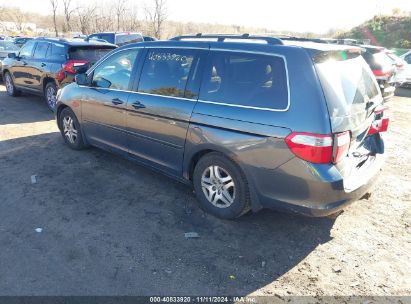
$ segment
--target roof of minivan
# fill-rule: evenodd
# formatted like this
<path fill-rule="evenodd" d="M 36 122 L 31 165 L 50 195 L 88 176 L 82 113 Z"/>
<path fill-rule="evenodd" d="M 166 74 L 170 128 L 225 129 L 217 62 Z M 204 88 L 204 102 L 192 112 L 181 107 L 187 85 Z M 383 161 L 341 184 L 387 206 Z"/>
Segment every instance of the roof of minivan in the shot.
<path fill-rule="evenodd" d="M 278 48 L 281 47 L 296 47 L 309 50 L 316 52 L 329 51 L 337 51 L 346 50 L 361 49 L 361 47 L 349 45 L 332 44 L 312 42 L 308 41 L 304 41 L 284 40 L 282 44 L 271 45 L 262 43 L 249 41 L 245 42 L 221 42 L 205 40 L 200 39 L 198 40 L 184 40 L 180 41 L 170 40 L 165 40 L 146 42 L 141 42 L 129 44 L 121 47 L 118 49 L 137 47 L 135 46 L 143 47 L 148 46 L 152 48 L 156 46 L 163 47 L 168 47 L 166 46 L 175 47 L 182 47 L 194 44 L 200 48 L 208 49 L 210 46 L 214 46 L 218 45 L 221 46 L 226 45 L 230 48 L 234 48 L 238 46 L 239 49 L 249 48 L 253 46 L 253 45 L 258 46 L 264 45 L 268 47 Z"/>
<path fill-rule="evenodd" d="M 284 45 L 301 47 L 302 48 L 321 51 L 337 51 L 344 50 L 361 49 L 361 47 L 349 45 L 334 44 L 305 41 L 284 40 Z"/>

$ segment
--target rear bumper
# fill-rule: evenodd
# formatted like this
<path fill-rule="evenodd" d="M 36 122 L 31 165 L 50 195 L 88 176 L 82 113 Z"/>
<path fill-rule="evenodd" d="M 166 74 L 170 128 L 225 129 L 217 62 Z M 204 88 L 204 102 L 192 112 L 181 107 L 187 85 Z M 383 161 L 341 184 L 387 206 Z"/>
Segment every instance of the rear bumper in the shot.
<path fill-rule="evenodd" d="M 297 158 L 291 160 L 277 169 L 270 172 L 268 176 L 266 171 L 264 179 L 258 177 L 257 191 L 260 203 L 264 208 L 289 211 L 305 215 L 317 217 L 326 216 L 337 212 L 364 195 L 378 178 L 381 169 L 384 162 L 384 156 L 379 153 L 371 163 L 348 178 L 344 178 L 336 166 L 330 165 L 325 165 L 311 164 Z"/>

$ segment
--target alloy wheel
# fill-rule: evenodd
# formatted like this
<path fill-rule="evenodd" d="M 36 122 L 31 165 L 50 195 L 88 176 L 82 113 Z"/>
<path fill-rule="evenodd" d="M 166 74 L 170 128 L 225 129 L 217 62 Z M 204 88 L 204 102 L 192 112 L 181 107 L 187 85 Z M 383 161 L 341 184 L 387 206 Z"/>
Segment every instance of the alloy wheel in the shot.
<path fill-rule="evenodd" d="M 69 116 L 65 116 L 63 120 L 63 128 L 64 134 L 66 138 L 71 144 L 75 144 L 77 137 L 78 131 L 75 126 L 74 124 L 74 120 Z"/>
<path fill-rule="evenodd" d="M 216 207 L 221 208 L 226 208 L 232 205 L 234 201 L 235 197 L 235 187 L 234 180 L 226 170 L 218 166 L 210 166 L 204 170 L 201 178 L 201 182 L 202 190 L 205 196 L 210 203 Z"/>
<path fill-rule="evenodd" d="M 47 103 L 49 108 L 54 110 L 56 105 L 56 90 L 51 86 L 47 88 L 46 95 Z"/>
<path fill-rule="evenodd" d="M 5 77 L 5 81 L 6 89 L 9 95 L 13 95 L 14 91 L 14 89 L 11 77 L 9 74 L 6 74 Z"/>

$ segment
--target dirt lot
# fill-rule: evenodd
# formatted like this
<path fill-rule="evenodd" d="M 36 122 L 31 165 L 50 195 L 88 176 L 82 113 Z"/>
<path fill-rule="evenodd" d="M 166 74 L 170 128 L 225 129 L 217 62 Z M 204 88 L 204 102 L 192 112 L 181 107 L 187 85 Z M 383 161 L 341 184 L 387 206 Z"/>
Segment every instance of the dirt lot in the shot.
<path fill-rule="evenodd" d="M 191 190 L 185 186 L 121 158 L 96 149 L 76 152 L 65 147 L 52 116 L 40 98 L 29 96 L 11 99 L 5 95 L 4 86 L 0 88 L 0 295 L 271 295 L 411 295 L 411 152 L 411 98 L 397 97 L 390 102 L 393 119 L 387 142 L 387 162 L 370 199 L 358 201 L 349 207 L 336 219 L 324 218 L 320 219 L 308 218 L 269 211 L 248 215 L 236 221 L 223 221 L 206 215 L 198 208 Z M 185 239 L 184 232 L 197 232 L 202 236 L 198 239 Z M 411 96 L 411 91 L 402 90 L 399 94 Z M 36 175 L 36 184 L 31 182 L 31 175 Z"/>

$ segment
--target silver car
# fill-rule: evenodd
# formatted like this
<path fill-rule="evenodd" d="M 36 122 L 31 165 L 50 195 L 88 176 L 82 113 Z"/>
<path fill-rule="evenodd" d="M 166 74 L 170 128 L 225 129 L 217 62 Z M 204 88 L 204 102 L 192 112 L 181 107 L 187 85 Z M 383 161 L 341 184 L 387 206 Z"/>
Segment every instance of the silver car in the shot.
<path fill-rule="evenodd" d="M 13 53 L 17 54 L 19 50 L 19 48 L 13 43 L 11 41 L 1 40 L 0 43 L 0 77 L 2 74 L 2 68 L 3 64 L 2 63 L 5 58 L 7 58 L 7 57 L 9 53 Z"/>

